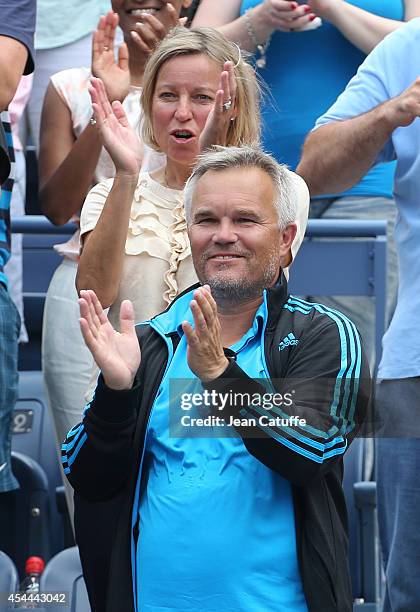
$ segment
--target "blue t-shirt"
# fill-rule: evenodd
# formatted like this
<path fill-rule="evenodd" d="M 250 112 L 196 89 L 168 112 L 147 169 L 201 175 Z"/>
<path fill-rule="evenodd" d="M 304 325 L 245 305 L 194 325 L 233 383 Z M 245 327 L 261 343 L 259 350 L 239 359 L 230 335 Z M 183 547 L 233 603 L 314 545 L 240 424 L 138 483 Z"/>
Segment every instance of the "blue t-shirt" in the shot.
<path fill-rule="evenodd" d="M 76 41 L 92 33 L 97 26 L 100 16 L 106 14 L 111 8 L 111 0 L 73 0 L 64 2 L 60 0 L 38 0 L 35 46 L 37 50 L 49 49 L 63 46 Z"/>
<path fill-rule="evenodd" d="M 204 430 L 181 425 L 181 416 L 207 418 L 210 409 L 203 405 L 186 411 L 181 409 L 181 393 L 203 393 L 201 383 L 188 367 L 186 355 L 186 339 L 183 335 L 165 375 L 155 401 L 149 422 L 143 464 L 147 479 L 139 508 L 140 518 L 139 537 L 136 554 L 137 610 L 144 612 L 172 611 L 189 612 L 253 612 L 257 610 L 275 610 L 279 612 L 307 612 L 297 560 L 295 526 L 290 482 L 265 466 L 248 452 L 241 438 L 229 427 L 214 426 Z M 237 362 L 249 375 L 259 379 L 266 376 L 261 344 L 261 336 L 266 316 L 266 306 L 264 302 L 255 316 L 253 325 L 238 343 L 231 347 L 237 354 Z M 191 321 L 191 312 L 184 317 Z"/>
<path fill-rule="evenodd" d="M 34 69 L 34 36 L 36 16 L 36 0 L 0 0 L 0 35 L 13 38 L 25 45 L 28 51 L 28 57 L 24 71 L 24 74 L 30 74 Z"/>
<path fill-rule="evenodd" d="M 270 92 L 262 106 L 263 130 L 263 144 L 265 149 L 274 154 L 277 160 L 284 163 L 295 169 L 300 159 L 302 146 L 308 133 L 313 127 L 317 118 L 327 110 L 345 88 L 348 82 L 354 75 L 366 56 L 343 36 L 332 24 L 324 20 L 321 27 L 313 31 L 290 33 L 274 32 L 267 54 L 267 67 L 260 70 L 260 74 L 268 86 Z M 395 164 L 383 164 L 370 171 L 358 184 L 346 191 L 345 195 L 392 197 L 392 183 Z M 404 16 L 403 0 L 348 0 L 352 4 L 378 15 L 397 20 L 403 20 Z M 243 0 L 241 13 L 249 8 L 260 4 L 260 0 Z"/>
<path fill-rule="evenodd" d="M 420 305 L 420 119 L 416 118 L 412 125 L 394 130 L 392 136 L 378 156 L 377 161 L 397 159 L 394 196 L 398 211 L 395 229 L 395 238 L 399 262 L 399 287 L 397 307 L 388 330 L 383 338 L 383 355 L 379 368 L 378 377 L 390 379 L 420 376 L 420 335 L 418 328 Z M 384 102 L 398 95 L 415 81 L 420 74 L 420 18 L 411 21 L 387 37 L 367 58 L 338 100 L 317 122 L 317 126 L 334 121 L 348 119 L 367 112 Z"/>
<path fill-rule="evenodd" d="M 12 136 L 8 114 L 5 110 L 0 116 L 0 120 L 3 137 L 0 146 L 6 146 L 7 151 L 3 149 L 0 158 L 1 169 L 0 174 L 2 182 L 0 200 L 0 283 L 7 287 L 7 279 L 2 269 L 10 257 L 10 203 L 14 177 L 13 173 L 14 153 Z M 36 12 L 36 0 L 0 0 L 0 36 L 5 36 L 15 39 L 24 45 L 28 51 L 28 56 L 24 70 L 24 75 L 33 72 L 34 66 L 34 36 Z"/>

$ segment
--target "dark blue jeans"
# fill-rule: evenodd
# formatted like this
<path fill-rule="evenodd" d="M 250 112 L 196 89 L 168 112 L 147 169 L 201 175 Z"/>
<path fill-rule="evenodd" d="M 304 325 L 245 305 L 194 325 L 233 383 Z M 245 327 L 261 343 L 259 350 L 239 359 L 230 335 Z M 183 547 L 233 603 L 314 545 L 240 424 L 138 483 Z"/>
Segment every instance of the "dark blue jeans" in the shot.
<path fill-rule="evenodd" d="M 378 381 L 376 393 L 376 407 L 383 425 L 376 439 L 377 496 L 379 528 L 386 580 L 386 588 L 383 606 L 384 612 L 418 612 L 420 608 L 420 377 L 413 378 Z"/>
<path fill-rule="evenodd" d="M 20 316 L 5 287 L 0 282 L 0 493 L 9 491 L 19 488 L 18 482 L 13 475 L 11 468 L 11 427 L 12 413 L 17 398 L 18 384 L 18 339 L 20 331 Z"/>

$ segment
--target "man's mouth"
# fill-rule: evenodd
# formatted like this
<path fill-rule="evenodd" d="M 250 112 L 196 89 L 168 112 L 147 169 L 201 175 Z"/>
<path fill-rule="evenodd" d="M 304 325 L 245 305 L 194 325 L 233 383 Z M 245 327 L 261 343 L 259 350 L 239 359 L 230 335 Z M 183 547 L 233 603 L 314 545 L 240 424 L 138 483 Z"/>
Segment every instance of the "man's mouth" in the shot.
<path fill-rule="evenodd" d="M 208 257 L 208 259 L 212 260 L 221 261 L 233 259 L 237 259 L 244 258 L 244 257 L 245 256 L 232 253 L 233 254 L 218 254 Z"/>

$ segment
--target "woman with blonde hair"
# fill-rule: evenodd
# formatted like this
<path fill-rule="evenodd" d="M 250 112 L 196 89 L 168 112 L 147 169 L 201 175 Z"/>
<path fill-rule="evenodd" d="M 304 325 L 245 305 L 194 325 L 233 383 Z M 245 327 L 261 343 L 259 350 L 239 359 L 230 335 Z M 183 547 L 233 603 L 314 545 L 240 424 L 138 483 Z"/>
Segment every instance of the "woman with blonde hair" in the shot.
<path fill-rule="evenodd" d="M 141 100 L 144 114 L 142 140 L 153 149 L 166 154 L 166 164 L 155 172 L 140 172 L 140 156 L 137 137 L 129 126 L 120 102 L 109 103 L 100 79 L 93 79 L 91 91 L 95 118 L 104 143 L 116 167 L 115 179 L 102 182 L 91 190 L 82 209 L 81 220 L 81 234 L 83 245 L 76 281 L 77 289 L 94 289 L 104 307 L 110 307 L 110 321 L 118 326 L 119 305 L 124 298 L 133 301 L 137 321 L 145 320 L 164 309 L 176 295 L 197 280 L 192 264 L 183 205 L 183 188 L 201 151 L 211 145 L 258 145 L 260 136 L 259 89 L 254 70 L 245 60 L 237 46 L 215 30 L 207 28 L 192 30 L 176 27 L 158 46 L 146 66 Z M 307 208 L 304 204 L 301 211 L 303 231 L 306 223 Z M 299 231 L 295 244 L 300 244 L 303 232 Z"/>
<path fill-rule="evenodd" d="M 156 151 L 166 153 L 166 164 L 157 171 L 140 173 L 140 154 L 137 136 L 128 125 L 121 105 L 116 102 L 109 104 L 99 78 L 93 81 L 91 91 L 95 116 L 104 144 L 116 166 L 116 179 L 102 182 L 92 189 L 85 201 L 81 216 L 81 234 L 83 245 L 76 281 L 77 289 L 94 289 L 104 307 L 111 306 L 110 319 L 114 325 L 118 324 L 119 305 L 123 299 L 132 299 L 137 320 L 146 319 L 165 308 L 178 293 L 196 281 L 187 235 L 182 190 L 202 149 L 211 144 L 234 145 L 258 143 L 260 134 L 259 109 L 259 89 L 253 69 L 242 58 L 238 47 L 214 30 L 205 28 L 195 31 L 177 27 L 157 48 L 146 66 L 141 101 L 144 114 L 142 141 Z"/>

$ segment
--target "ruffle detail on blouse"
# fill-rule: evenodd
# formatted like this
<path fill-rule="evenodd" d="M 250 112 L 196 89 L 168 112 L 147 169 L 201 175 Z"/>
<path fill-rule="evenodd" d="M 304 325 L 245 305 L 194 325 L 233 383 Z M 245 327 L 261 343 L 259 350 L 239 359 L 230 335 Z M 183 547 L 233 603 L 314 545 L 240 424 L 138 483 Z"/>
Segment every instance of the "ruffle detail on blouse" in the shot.
<path fill-rule="evenodd" d="M 168 305 L 178 294 L 178 287 L 176 277 L 176 273 L 178 268 L 179 262 L 191 253 L 189 241 L 187 233 L 187 226 L 184 209 L 183 201 L 180 201 L 178 205 L 173 209 L 173 213 L 175 220 L 171 227 L 172 233 L 171 248 L 171 252 L 169 260 L 169 268 L 164 278 L 165 283 L 168 288 L 162 296 Z"/>
<path fill-rule="evenodd" d="M 188 257 L 191 253 L 187 232 L 183 201 L 183 192 L 165 187 L 156 182 L 146 173 L 141 173 L 131 208 L 125 251 L 127 255 L 137 255 L 141 253 L 146 253 L 150 256 L 162 259 L 169 262 L 169 268 L 163 279 L 167 288 L 164 293 L 165 304 L 169 304 L 178 294 L 178 286 L 176 278 L 179 262 Z"/>

